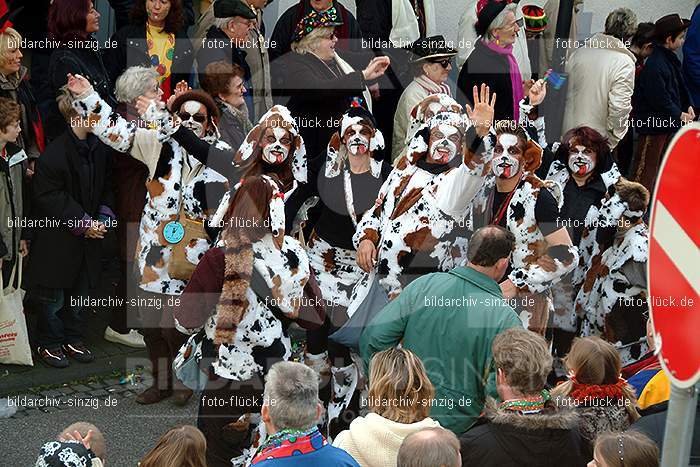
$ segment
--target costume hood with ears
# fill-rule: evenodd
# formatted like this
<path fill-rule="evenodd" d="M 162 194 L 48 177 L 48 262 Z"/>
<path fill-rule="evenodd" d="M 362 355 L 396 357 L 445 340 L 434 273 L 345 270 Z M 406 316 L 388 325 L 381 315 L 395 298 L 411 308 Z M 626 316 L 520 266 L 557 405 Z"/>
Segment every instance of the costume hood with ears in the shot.
<path fill-rule="evenodd" d="M 437 114 L 432 117 L 418 129 L 410 141 L 406 153 L 406 159 L 396 166 L 402 169 L 404 164 L 411 165 L 416 165 L 421 159 L 425 159 L 428 155 L 429 147 L 430 133 L 432 129 L 440 125 L 445 125 L 452 126 L 459 129 L 464 135 L 470 126 L 469 120 L 467 116 L 463 111 L 455 112 L 445 111 Z M 453 166 L 457 160 L 461 165 L 461 163 L 468 148 L 468 144 L 462 144 L 462 154 L 458 154 L 450 161 L 449 165 Z"/>
<path fill-rule="evenodd" d="M 543 149 L 538 143 L 531 139 L 527 131 L 522 126 L 518 125 L 513 121 L 501 121 L 496 124 L 495 128 L 492 128 L 487 138 L 489 150 L 493 152 L 499 136 L 503 134 L 510 134 L 515 136 L 520 140 L 525 140 L 526 144 L 525 150 L 523 153 L 523 163 L 524 173 L 533 174 L 540 166 L 542 162 Z"/>
<path fill-rule="evenodd" d="M 285 224 L 284 195 L 275 179 L 266 175 L 260 175 L 273 189 L 273 195 L 269 202 L 270 217 L 269 224 L 272 235 L 275 239 L 281 240 L 285 233 Z M 224 217 L 229 208 L 232 194 L 236 192 L 243 183 L 245 183 L 245 178 L 242 178 L 230 191 L 225 193 L 214 215 L 210 219 L 208 224 L 212 227 L 224 227 Z"/>
<path fill-rule="evenodd" d="M 410 120 L 407 135 L 407 143 L 412 138 L 415 133 L 425 122 L 438 113 L 446 111 L 448 112 L 461 113 L 464 108 L 450 96 L 441 92 L 437 94 L 432 94 L 426 97 L 411 110 L 409 118 Z"/>
<path fill-rule="evenodd" d="M 376 119 L 369 111 L 362 107 L 354 106 L 348 109 L 343 115 L 339 131 L 333 134 L 327 148 L 327 156 L 325 170 L 325 176 L 329 178 L 337 176 L 341 171 L 345 161 L 348 156 L 348 151 L 342 141 L 343 136 L 346 130 L 353 125 L 361 125 L 369 129 L 372 134 L 369 141 L 370 167 L 372 175 L 376 178 L 380 176 L 381 172 L 381 160 L 375 158 L 376 152 L 384 149 L 385 145 L 383 134 L 377 127 Z"/>
<path fill-rule="evenodd" d="M 262 149 L 260 145 L 264 133 L 267 128 L 281 128 L 289 131 L 292 138 L 292 148 L 293 154 L 290 154 L 284 162 L 286 164 L 291 164 L 293 174 L 296 181 L 305 183 L 307 180 L 307 168 L 306 151 L 303 139 L 299 132 L 297 125 L 289 110 L 285 107 L 280 105 L 275 105 L 261 117 L 258 123 L 248 134 L 238 150 L 235 159 L 239 164 L 253 157 L 258 158 L 262 156 Z"/>

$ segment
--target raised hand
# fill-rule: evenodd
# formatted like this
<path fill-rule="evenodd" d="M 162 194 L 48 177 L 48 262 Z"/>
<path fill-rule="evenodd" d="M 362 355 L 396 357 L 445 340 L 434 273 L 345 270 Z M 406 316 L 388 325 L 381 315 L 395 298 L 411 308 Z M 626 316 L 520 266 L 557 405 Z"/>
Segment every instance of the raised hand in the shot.
<path fill-rule="evenodd" d="M 373 58 L 362 72 L 365 80 L 369 81 L 377 78 L 383 75 L 390 64 L 390 58 L 386 56 Z"/>
<path fill-rule="evenodd" d="M 480 91 L 476 85 L 473 88 L 473 99 L 474 105 L 473 109 L 468 103 L 466 106 L 466 111 L 468 116 L 475 128 L 477 133 L 481 137 L 485 137 L 488 133 L 493 122 L 494 116 L 494 111 L 496 99 L 496 93 L 490 94 L 490 89 L 487 85 L 482 83 Z"/>
<path fill-rule="evenodd" d="M 546 96 L 546 82 L 543 80 L 538 80 L 529 88 L 528 92 L 528 96 L 530 101 L 530 105 L 538 105 L 543 102 Z"/>
<path fill-rule="evenodd" d="M 70 73 L 67 76 L 67 86 L 69 90 L 73 96 L 77 96 L 92 90 L 92 86 L 88 80 L 84 77 L 80 75 L 74 75 Z"/>

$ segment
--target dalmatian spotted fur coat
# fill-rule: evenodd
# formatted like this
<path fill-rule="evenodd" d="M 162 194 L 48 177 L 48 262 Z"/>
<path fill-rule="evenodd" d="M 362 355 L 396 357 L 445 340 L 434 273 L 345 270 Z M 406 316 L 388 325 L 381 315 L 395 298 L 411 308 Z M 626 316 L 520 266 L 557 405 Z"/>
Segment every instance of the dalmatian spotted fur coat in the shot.
<path fill-rule="evenodd" d="M 621 238 L 616 239 L 612 246 L 598 256 L 587 272 L 585 280 L 576 298 L 576 311 L 583 316 L 581 336 L 600 336 L 614 344 L 620 353 L 623 366 L 637 360 L 648 351 L 646 340 L 645 324 L 648 316 L 647 299 L 647 289 L 641 284 L 631 283 L 626 274 L 630 267 L 635 267 L 643 272 L 648 256 L 648 229 L 644 223 L 639 223 L 625 232 Z"/>
<path fill-rule="evenodd" d="M 213 213 L 223 196 L 228 190 L 228 182 L 226 178 L 205 166 L 188 154 L 174 141 L 167 138 L 165 131 L 141 128 L 135 123 L 126 121 L 109 107 L 96 92 L 85 95 L 74 101 L 74 106 L 80 115 L 88 119 L 93 128 L 93 132 L 101 141 L 120 152 L 127 153 L 147 166 L 149 170 L 149 178 L 147 182 L 147 200 L 140 223 L 136 256 L 141 276 L 140 288 L 158 294 L 179 295 L 185 289 L 186 281 L 169 277 L 168 266 L 173 250 L 163 235 L 163 228 L 168 221 L 176 220 L 182 208 L 188 219 L 202 221 Z M 199 239 L 187 245 L 185 251 L 187 260 L 196 265 L 210 246 L 208 239 Z M 229 148 L 225 143 L 219 142 L 221 149 Z"/>
<path fill-rule="evenodd" d="M 574 246 L 569 246 L 560 258 L 553 258 L 557 267 L 555 271 L 549 271 L 537 264 L 537 260 L 547 253 L 548 245 L 536 222 L 535 209 L 540 190 L 548 189 L 548 185 L 534 175 L 526 172 L 523 181 L 516 190 L 509 203 L 506 212 L 506 227 L 515 235 L 515 248 L 511 257 L 512 270 L 508 277 L 519 290 L 519 295 L 525 295 L 527 299 L 519 312 L 524 326 L 536 331 L 543 332 L 547 324 L 546 318 L 553 309 L 550 289 L 566 274 L 573 270 L 578 260 L 578 249 Z M 495 175 L 489 174 L 483 187 L 476 197 L 472 205 L 475 229 L 487 223 L 491 216 L 491 205 L 492 194 L 495 189 Z"/>
<path fill-rule="evenodd" d="M 470 202 L 483 183 L 487 165 L 486 154 L 474 146 L 482 144 L 471 127 L 467 133 L 467 140 L 477 141 L 465 150 L 461 164 L 438 174 L 433 174 L 415 164 L 428 152 L 427 138 L 421 132 L 428 133 L 431 126 L 444 122 L 467 128 L 466 117 L 448 111 L 437 115 L 422 127 L 411 142 L 406 159 L 394 168 L 380 190 L 374 208 L 367 211 L 358 224 L 353 240 L 356 249 L 363 240 L 370 239 L 377 248 L 377 271 L 379 282 L 392 300 L 403 288 L 401 277 L 407 264 L 418 252 L 427 255 L 434 270 L 447 271 L 464 263 L 466 259 L 467 242 L 465 224 Z M 371 274 L 365 274 L 353 292 L 348 315 L 352 315 L 366 296 L 371 284 Z"/>
<path fill-rule="evenodd" d="M 285 235 L 281 249 L 277 249 L 274 243 L 272 234 L 268 234 L 260 241 L 253 243 L 253 266 L 261 275 L 271 289 L 273 303 L 267 303 L 259 298 L 249 286 L 245 293 L 249 305 L 237 328 L 233 344 L 222 344 L 219 348 L 217 358 L 212 365 L 215 374 L 228 380 L 243 381 L 262 374 L 263 368 L 255 361 L 254 354 L 256 349 L 273 347 L 283 349 L 283 354 L 278 356 L 286 361 L 291 355 L 291 344 L 279 319 L 273 315 L 269 305 L 275 306 L 286 315 L 294 317 L 301 303 L 304 287 L 309 277 L 309 263 L 308 258 L 301 244 L 291 237 Z M 207 319 L 205 326 L 206 339 L 213 341 L 216 331 L 217 313 Z M 197 348 L 195 333 L 182 348 L 173 365 L 184 363 L 184 352 L 187 347 Z M 201 361 L 201 352 L 198 357 Z"/>
<path fill-rule="evenodd" d="M 574 311 L 574 303 L 576 296 L 590 263 L 593 245 L 592 241 L 595 237 L 590 235 L 590 230 L 594 228 L 598 215 L 599 210 L 606 198 L 602 198 L 598 204 L 591 206 L 586 217 L 586 227 L 579 246 L 579 261 L 572 273 L 556 284 L 552 289 L 554 301 L 553 327 L 573 332 L 577 326 L 577 320 Z M 555 182 L 557 189 L 563 196 L 564 188 L 570 179 L 570 172 L 562 161 L 554 160 L 551 165 L 546 178 L 548 182 Z M 608 193 L 613 190 L 621 175 L 616 164 L 612 163 L 611 169 L 601 174 L 601 178 Z"/>

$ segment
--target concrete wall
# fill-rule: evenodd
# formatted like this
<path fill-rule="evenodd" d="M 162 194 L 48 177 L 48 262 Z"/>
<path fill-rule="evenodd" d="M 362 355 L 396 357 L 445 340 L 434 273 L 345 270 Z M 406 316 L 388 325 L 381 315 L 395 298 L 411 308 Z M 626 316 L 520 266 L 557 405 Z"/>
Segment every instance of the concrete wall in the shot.
<path fill-rule="evenodd" d="M 635 0 L 631 1 L 617 0 L 585 0 L 577 19 L 580 26 L 579 33 L 579 38 L 585 38 L 596 32 L 602 31 L 605 19 L 609 12 L 618 7 L 624 6 L 633 9 L 637 15 L 639 21 L 653 21 L 669 13 L 679 13 L 685 18 L 690 18 L 695 6 L 698 2 L 694 0 Z M 465 1 L 457 0 L 434 0 L 439 7 L 438 21 L 439 31 L 447 39 L 458 43 L 457 28 L 462 10 L 460 6 Z M 268 30 L 268 36 L 272 32 L 276 19 L 290 6 L 299 2 L 297 0 L 276 0 L 266 8 L 265 19 Z M 354 13 L 355 9 L 355 0 L 342 0 L 340 1 Z"/>

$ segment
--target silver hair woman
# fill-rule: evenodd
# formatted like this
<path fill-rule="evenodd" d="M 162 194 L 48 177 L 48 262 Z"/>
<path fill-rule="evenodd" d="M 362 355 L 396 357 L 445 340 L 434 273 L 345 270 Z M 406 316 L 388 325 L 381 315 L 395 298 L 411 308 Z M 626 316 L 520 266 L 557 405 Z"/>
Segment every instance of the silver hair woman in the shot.
<path fill-rule="evenodd" d="M 159 74 L 154 68 L 139 66 L 133 66 L 125 70 L 117 79 L 115 85 L 115 95 L 117 100 L 122 103 L 134 103 L 139 96 L 145 96 L 151 99 L 159 98 L 163 93 L 159 86 Z"/>
<path fill-rule="evenodd" d="M 516 5 L 490 0 L 478 10 L 475 30 L 480 39 L 476 44 L 472 53 L 461 68 L 457 83 L 459 103 L 469 102 L 475 85 L 478 89 L 483 84 L 489 86 L 491 92 L 498 96 L 495 106 L 495 120 L 509 120 L 520 121 L 520 113 L 519 104 L 526 94 L 519 64 L 514 54 L 514 45 L 522 27 L 523 19 L 516 17 Z"/>
<path fill-rule="evenodd" d="M 315 29 L 300 40 L 291 43 L 291 49 L 292 51 L 301 55 L 309 53 L 316 53 L 322 45 L 324 39 L 333 39 L 334 31 L 334 27 L 321 27 Z"/>
<path fill-rule="evenodd" d="M 504 42 L 506 46 L 509 38 L 503 33 L 514 29 L 512 25 L 514 19 L 516 15 L 517 5 L 513 3 L 506 6 L 495 18 L 488 27 L 485 39 L 494 42 Z M 516 34 L 513 34 L 513 42 L 514 40 Z M 505 36 L 502 41 L 501 35 Z M 518 24 L 518 31 L 520 28 L 520 24 Z"/>
<path fill-rule="evenodd" d="M 606 34 L 617 38 L 623 41 L 630 39 L 636 31 L 638 23 L 636 15 L 633 11 L 628 8 L 618 8 L 610 13 L 606 19 L 605 24 L 605 32 Z"/>

